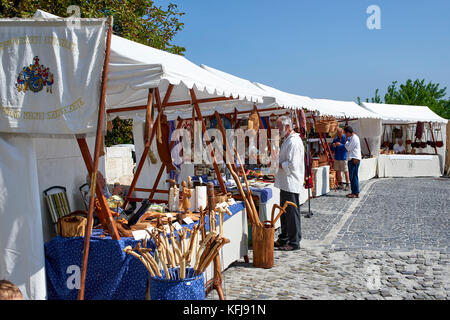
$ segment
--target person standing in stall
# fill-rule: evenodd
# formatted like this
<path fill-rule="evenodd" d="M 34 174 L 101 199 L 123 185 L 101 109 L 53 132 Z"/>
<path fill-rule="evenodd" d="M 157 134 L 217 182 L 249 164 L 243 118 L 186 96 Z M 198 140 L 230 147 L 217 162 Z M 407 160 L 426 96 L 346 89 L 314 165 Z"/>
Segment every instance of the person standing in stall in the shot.
<path fill-rule="evenodd" d="M 361 159 L 362 159 L 361 152 L 360 140 L 358 136 L 354 133 L 352 128 L 347 125 L 344 129 L 345 134 L 347 138 L 347 142 L 345 143 L 345 147 L 348 152 L 347 159 L 348 157 L 348 165 L 351 187 L 351 193 L 346 196 L 349 198 L 359 198 L 359 182 L 358 171 Z"/>
<path fill-rule="evenodd" d="M 341 190 L 344 189 L 342 178 L 342 173 L 344 173 L 346 182 L 345 190 L 347 191 L 351 189 L 349 187 L 350 181 L 349 172 L 347 164 L 347 155 L 348 151 L 345 147 L 346 137 L 342 128 L 338 128 L 336 137 L 333 141 L 330 149 L 335 152 L 334 159 L 333 167 L 336 172 L 336 176 L 338 184 L 337 189 Z"/>
<path fill-rule="evenodd" d="M 292 129 L 292 120 L 287 116 L 283 116 L 277 119 L 276 124 L 280 134 L 284 141 L 281 146 L 279 154 L 279 168 L 275 178 L 274 186 L 280 189 L 280 206 L 283 206 L 287 200 L 297 205 L 297 209 L 293 206 L 288 206 L 285 214 L 281 215 L 280 221 L 281 223 L 281 233 L 273 245 L 283 251 L 290 251 L 300 249 L 301 233 L 300 206 L 299 195 L 304 182 L 304 146 L 299 134 Z"/>

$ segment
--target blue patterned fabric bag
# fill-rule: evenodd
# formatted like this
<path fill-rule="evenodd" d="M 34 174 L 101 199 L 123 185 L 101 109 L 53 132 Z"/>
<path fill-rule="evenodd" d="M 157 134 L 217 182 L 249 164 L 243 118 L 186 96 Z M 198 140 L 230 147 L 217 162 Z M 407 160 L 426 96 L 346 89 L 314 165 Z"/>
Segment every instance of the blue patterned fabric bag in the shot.
<path fill-rule="evenodd" d="M 193 268 L 186 268 L 186 277 L 183 279 L 179 279 L 179 268 L 171 268 L 169 271 L 171 275 L 171 280 L 166 279 L 164 270 L 161 270 L 162 278 L 158 277 L 150 277 L 150 296 L 151 300 L 205 300 L 205 286 L 203 273 L 195 277 Z"/>

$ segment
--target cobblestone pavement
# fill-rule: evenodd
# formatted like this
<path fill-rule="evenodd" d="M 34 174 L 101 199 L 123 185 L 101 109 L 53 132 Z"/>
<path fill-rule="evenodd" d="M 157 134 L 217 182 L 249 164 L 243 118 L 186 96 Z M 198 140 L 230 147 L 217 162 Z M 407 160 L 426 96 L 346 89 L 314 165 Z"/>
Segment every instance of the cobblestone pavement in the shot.
<path fill-rule="evenodd" d="M 344 191 L 331 191 L 328 195 L 312 199 L 311 204 L 312 218 L 302 217 L 302 238 L 300 250 L 289 252 L 274 251 L 274 267 L 270 269 L 253 268 L 252 263 L 252 250 L 249 251 L 250 264 L 239 260 L 223 272 L 226 300 L 241 299 L 334 299 L 450 299 L 450 240 L 449 229 L 450 207 L 450 179 L 422 178 L 398 178 L 396 179 L 373 179 L 362 184 L 359 199 L 347 199 Z M 213 290 L 206 299 L 218 299 L 217 293 Z M 308 204 L 301 207 L 302 214 L 308 213 Z"/>

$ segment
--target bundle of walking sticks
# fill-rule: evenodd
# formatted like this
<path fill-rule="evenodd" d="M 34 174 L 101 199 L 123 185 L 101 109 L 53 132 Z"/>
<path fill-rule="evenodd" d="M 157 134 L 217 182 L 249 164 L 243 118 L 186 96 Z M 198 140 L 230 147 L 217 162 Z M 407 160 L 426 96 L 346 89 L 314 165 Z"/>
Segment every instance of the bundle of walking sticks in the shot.
<path fill-rule="evenodd" d="M 175 280 L 186 278 L 186 268 L 192 267 L 195 275 L 202 274 L 218 254 L 221 248 L 230 241 L 222 236 L 222 233 L 217 233 L 214 227 L 207 235 L 205 229 L 204 215 L 199 223 L 194 226 L 192 230 L 186 228 L 176 231 L 170 221 L 169 224 L 170 232 L 168 233 L 164 230 L 155 228 L 148 232 L 149 236 L 144 239 L 142 247 L 140 243 L 134 248 L 127 246 L 124 251 L 140 260 L 148 270 L 152 277 L 157 277 Z M 147 246 L 151 238 L 156 246 L 153 250 Z M 200 235 L 203 237 L 200 243 Z M 164 275 L 161 273 L 163 269 Z M 188 232 L 190 235 L 188 239 Z"/>
<path fill-rule="evenodd" d="M 238 160 L 246 186 L 247 194 L 244 191 L 240 180 L 238 175 L 233 169 L 230 163 L 226 163 L 227 167 L 234 179 L 237 186 L 239 192 L 244 202 L 250 221 L 252 225 L 256 225 L 262 227 L 263 225 L 259 217 L 258 212 L 254 203 L 252 193 L 245 173 L 245 169 L 242 163 L 239 155 L 235 147 L 234 151 Z"/>

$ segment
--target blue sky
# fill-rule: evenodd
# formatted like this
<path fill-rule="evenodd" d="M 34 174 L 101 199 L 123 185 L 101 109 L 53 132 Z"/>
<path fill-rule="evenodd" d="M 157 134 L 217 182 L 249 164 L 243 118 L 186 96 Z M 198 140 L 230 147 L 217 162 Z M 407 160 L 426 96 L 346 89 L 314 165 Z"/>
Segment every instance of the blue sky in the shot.
<path fill-rule="evenodd" d="M 172 42 L 186 48 L 186 58 L 197 64 L 204 64 L 247 79 L 269 85 L 284 91 L 312 97 L 342 100 L 356 100 L 357 95 L 364 99 L 373 96 L 376 88 L 380 89 L 383 96 L 388 84 L 395 80 L 403 83 L 409 78 L 418 78 L 439 83 L 441 87 L 447 87 L 447 96 L 450 96 L 450 0 L 421 1 L 417 0 L 277 0 L 174 0 L 170 1 L 160 0 L 157 4 L 176 3 L 184 15 L 181 19 L 185 26 Z M 370 15 L 365 12 L 370 5 L 378 5 L 381 12 L 381 30 L 369 30 L 365 24 Z"/>

